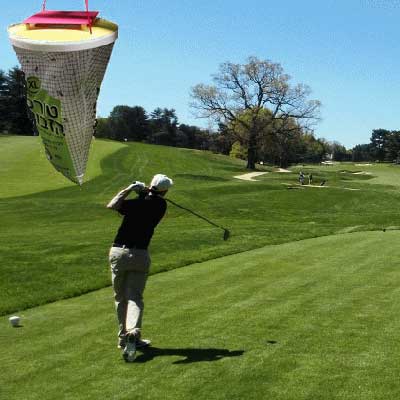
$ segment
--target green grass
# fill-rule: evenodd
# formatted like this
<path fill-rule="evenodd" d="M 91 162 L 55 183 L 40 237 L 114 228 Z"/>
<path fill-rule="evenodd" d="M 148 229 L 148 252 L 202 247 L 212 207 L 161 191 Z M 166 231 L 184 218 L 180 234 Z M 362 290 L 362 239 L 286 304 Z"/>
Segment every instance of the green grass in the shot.
<path fill-rule="evenodd" d="M 72 188 L 74 185 L 66 179 L 53 168 L 50 165 L 46 158 L 43 146 L 39 138 L 20 136 L 0 136 L 0 180 L 1 184 L 0 193 L 0 198 L 18 197 L 35 193 L 47 191 L 51 191 L 62 188 Z M 101 162 L 104 158 L 124 147 L 122 143 L 109 141 L 106 146 L 102 141 L 93 141 L 87 170 L 85 178 L 89 181 L 102 174 Z"/>
<path fill-rule="evenodd" d="M 127 145 L 109 141 L 96 140 L 93 147 L 87 176 L 90 180 L 81 188 L 71 184 L 53 169 L 44 157 L 38 138 L 26 137 L 0 137 L 0 210 L 2 218 L 0 257 L 4 261 L 0 270 L 0 315 L 63 298 L 71 297 L 109 285 L 107 253 L 121 219 L 104 207 L 115 193 L 134 179 L 148 181 L 153 174 L 161 172 L 168 174 L 176 181 L 169 197 L 231 230 L 231 239 L 225 243 L 222 239 L 222 232 L 181 210 L 169 206 L 168 214 L 157 230 L 152 243 L 153 273 L 269 245 L 333 234 L 400 226 L 400 217 L 396 209 L 400 199 L 398 191 L 398 168 L 385 165 L 366 167 L 373 172 L 372 176 L 355 175 L 345 171 L 359 171 L 365 168 L 348 164 L 331 167 L 297 166 L 291 174 L 269 173 L 259 178 L 259 182 L 245 182 L 231 178 L 245 171 L 243 162 L 205 152 L 133 143 Z M 296 184 L 299 168 L 313 172 L 315 182 L 327 178 L 327 189 L 306 188 L 289 191 L 284 184 Z M 356 188 L 360 191 L 350 191 L 343 188 Z"/>
<path fill-rule="evenodd" d="M 245 172 L 243 162 L 205 152 L 132 143 L 128 144 L 97 140 L 93 144 L 85 185 L 80 189 L 52 170 L 43 153 L 38 138 L 18 137 L 0 137 L 0 210 L 2 217 L 0 256 L 0 344 L 1 350 L 0 399 L 185 399 L 364 400 L 397 399 L 400 395 L 398 352 L 400 321 L 397 316 L 400 305 L 399 241 L 400 233 L 398 166 L 376 164 L 363 166 L 346 163 L 329 166 L 294 165 L 291 173 L 269 173 L 258 178 L 258 182 L 244 182 L 232 178 Z M 232 230 L 231 239 L 224 243 L 221 232 L 181 210 L 169 206 L 168 214 L 157 230 L 152 243 L 152 272 L 169 271 L 151 276 L 145 294 L 144 334 L 153 340 L 153 346 L 139 356 L 135 364 L 124 364 L 116 347 L 116 323 L 107 258 L 108 249 L 121 220 L 104 206 L 116 192 L 134 179 L 147 181 L 159 171 L 169 175 L 176 181 L 169 197 Z M 296 180 L 300 170 L 313 173 L 315 184 L 327 179 L 325 188 L 299 187 Z M 18 311 L 24 326 L 16 330 L 8 324 L 7 314 Z M 355 175 L 365 170 L 372 175 Z"/>
<path fill-rule="evenodd" d="M 80 297 L 26 310 L 21 314 L 24 326 L 19 329 L 11 328 L 4 316 L 0 321 L 1 371 L 0 378 L 0 397 L 6 399 L 132 399 L 217 400 L 224 399 L 325 400 L 383 400 L 400 398 L 398 354 L 400 350 L 398 310 L 400 306 L 399 231 L 387 232 L 366 232 L 324 237 L 267 247 L 198 264 L 150 277 L 145 295 L 146 307 L 144 331 L 153 341 L 153 347 L 139 356 L 135 364 L 124 364 L 116 347 L 116 324 L 110 287 Z"/>

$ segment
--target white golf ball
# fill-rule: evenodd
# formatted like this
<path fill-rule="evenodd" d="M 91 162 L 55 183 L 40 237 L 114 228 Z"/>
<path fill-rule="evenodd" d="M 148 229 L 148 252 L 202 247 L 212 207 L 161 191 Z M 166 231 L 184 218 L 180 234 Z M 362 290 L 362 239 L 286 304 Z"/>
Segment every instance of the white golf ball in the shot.
<path fill-rule="evenodd" d="M 13 316 L 9 318 L 9 321 L 12 326 L 15 327 L 19 326 L 20 321 L 20 317 L 18 316 Z"/>

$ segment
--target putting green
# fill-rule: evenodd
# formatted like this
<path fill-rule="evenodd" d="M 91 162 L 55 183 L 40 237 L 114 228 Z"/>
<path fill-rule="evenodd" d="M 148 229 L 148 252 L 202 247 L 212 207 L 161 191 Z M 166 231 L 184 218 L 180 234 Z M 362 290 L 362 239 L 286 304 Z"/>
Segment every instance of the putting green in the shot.
<path fill-rule="evenodd" d="M 400 306 L 399 231 L 368 232 L 322 237 L 262 248 L 151 276 L 145 294 L 146 306 L 144 333 L 153 339 L 153 348 L 140 355 L 135 364 L 124 364 L 115 346 L 115 321 L 111 290 L 107 288 L 79 297 L 42 306 L 22 312 L 23 328 L 11 328 L 4 316 L 0 321 L 1 366 L 0 383 L 1 397 L 9 399 L 144 399 L 248 399 L 301 400 L 305 399 L 382 400 L 399 398 L 400 391 L 398 354 L 400 350 L 398 310 Z"/>

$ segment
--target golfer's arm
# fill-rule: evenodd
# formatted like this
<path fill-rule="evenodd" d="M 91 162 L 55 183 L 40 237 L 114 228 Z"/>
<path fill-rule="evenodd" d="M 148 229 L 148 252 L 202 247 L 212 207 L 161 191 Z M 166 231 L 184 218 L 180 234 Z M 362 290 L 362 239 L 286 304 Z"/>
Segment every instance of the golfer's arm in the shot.
<path fill-rule="evenodd" d="M 132 190 L 128 188 L 121 190 L 107 205 L 107 208 L 110 209 L 115 210 L 119 210 L 125 198 L 130 194 Z"/>

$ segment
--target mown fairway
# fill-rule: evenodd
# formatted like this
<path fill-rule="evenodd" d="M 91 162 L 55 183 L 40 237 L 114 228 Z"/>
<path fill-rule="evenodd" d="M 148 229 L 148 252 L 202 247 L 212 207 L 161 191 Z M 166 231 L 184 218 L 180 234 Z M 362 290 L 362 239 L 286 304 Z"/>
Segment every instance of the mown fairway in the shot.
<path fill-rule="evenodd" d="M 128 144 L 97 140 L 93 144 L 87 176 L 88 182 L 81 188 L 71 184 L 51 167 L 45 158 L 38 138 L 26 137 L 0 137 L 0 210 L 2 218 L 0 257 L 4 261 L 0 270 L 0 315 L 63 298 L 70 297 L 107 286 L 110 282 L 106 254 L 121 220 L 116 214 L 105 209 L 105 205 L 117 191 L 135 179 L 148 182 L 153 174 L 161 172 L 171 175 L 176 184 L 168 196 L 231 230 L 231 239 L 224 243 L 221 231 L 170 205 L 168 215 L 158 229 L 152 243 L 153 273 L 268 245 L 333 234 L 400 226 L 400 217 L 397 212 L 399 200 L 399 168 L 389 165 L 357 166 L 352 164 L 320 167 L 301 167 L 306 172 L 312 171 L 316 185 L 325 178 L 329 187 L 288 190 L 288 186 L 296 186 L 299 167 L 293 168 L 293 173 L 270 173 L 258 178 L 259 182 L 240 181 L 232 177 L 245 172 L 243 162 L 204 152 L 134 143 Z M 366 171 L 373 175 L 354 175 L 358 171 Z"/>
<path fill-rule="evenodd" d="M 55 399 L 205 399 L 344 400 L 377 400 L 398 399 L 400 395 L 399 332 L 400 283 L 399 262 L 400 256 L 399 231 L 354 233 L 312 239 L 263 248 L 155 275 L 150 278 L 146 293 L 145 334 L 153 339 L 153 347 L 142 353 L 134 364 L 124 364 L 116 347 L 116 326 L 110 288 L 22 312 L 24 327 L 17 329 L 9 327 L 5 317 L 0 323 L 1 368 L 0 381 L 0 398 L 32 400 Z"/>

